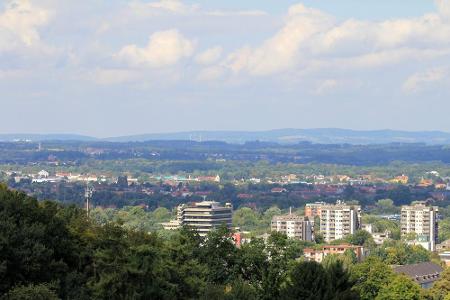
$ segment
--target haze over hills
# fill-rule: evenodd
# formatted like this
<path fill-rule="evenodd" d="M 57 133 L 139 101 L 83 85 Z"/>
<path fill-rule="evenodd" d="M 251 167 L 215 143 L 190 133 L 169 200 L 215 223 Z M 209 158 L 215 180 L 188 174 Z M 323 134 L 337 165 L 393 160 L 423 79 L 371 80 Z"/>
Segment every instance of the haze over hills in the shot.
<path fill-rule="evenodd" d="M 98 140 L 97 138 L 84 135 L 72 134 L 35 134 L 20 133 L 16 134 L 0 134 L 0 141 L 41 141 L 52 140 L 67 141 L 71 140 L 82 141 L 93 141 Z"/>
<path fill-rule="evenodd" d="M 243 143 L 251 141 L 257 141 L 274 142 L 284 144 L 289 144 L 301 142 L 308 142 L 326 144 L 374 144 L 399 143 L 450 144 L 450 133 L 439 131 L 421 131 L 413 132 L 409 131 L 387 130 L 378 130 L 366 131 L 342 129 L 330 128 L 324 128 L 320 129 L 282 129 L 263 131 L 193 131 L 122 136 L 106 138 L 97 138 L 84 135 L 68 134 L 0 134 L 0 141 L 31 140 L 31 141 L 62 140 L 97 141 L 126 142 L 139 142 L 153 140 L 184 140 L 207 141 L 221 141 L 231 143 Z"/>

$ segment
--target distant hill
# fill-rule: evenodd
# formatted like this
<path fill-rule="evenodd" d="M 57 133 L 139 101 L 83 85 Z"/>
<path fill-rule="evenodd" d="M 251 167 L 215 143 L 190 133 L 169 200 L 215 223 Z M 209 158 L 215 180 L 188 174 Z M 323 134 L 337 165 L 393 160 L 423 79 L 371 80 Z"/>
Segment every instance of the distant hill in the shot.
<path fill-rule="evenodd" d="M 83 141 L 92 141 L 96 140 L 96 138 L 88 136 L 73 134 L 0 134 L 0 141 L 36 141 L 55 140 L 66 141 L 70 140 Z"/>
<path fill-rule="evenodd" d="M 242 143 L 259 140 L 260 141 L 288 144 L 308 141 L 307 142 L 327 144 L 374 144 L 397 143 L 415 143 L 438 144 L 450 144 L 450 133 L 435 131 L 414 132 L 389 130 L 363 131 L 329 128 L 322 129 L 281 129 L 265 131 L 194 131 L 160 134 L 149 134 L 107 138 L 108 141 L 122 142 L 156 140 L 171 140 L 222 141 L 230 143 Z"/>
<path fill-rule="evenodd" d="M 0 141 L 29 140 L 33 141 L 56 140 L 101 141 L 122 142 L 138 142 L 156 140 L 182 140 L 205 141 L 220 141 L 240 144 L 251 141 L 257 141 L 272 142 L 284 144 L 290 144 L 302 142 L 309 142 L 323 144 L 375 144 L 398 143 L 424 143 L 433 145 L 440 144 L 450 144 L 450 133 L 438 131 L 418 131 L 414 132 L 410 131 L 384 130 L 364 131 L 330 128 L 324 128 L 320 129 L 282 129 L 263 131 L 193 131 L 169 133 L 151 134 L 136 135 L 113 137 L 102 139 L 88 136 L 72 134 L 0 134 Z"/>

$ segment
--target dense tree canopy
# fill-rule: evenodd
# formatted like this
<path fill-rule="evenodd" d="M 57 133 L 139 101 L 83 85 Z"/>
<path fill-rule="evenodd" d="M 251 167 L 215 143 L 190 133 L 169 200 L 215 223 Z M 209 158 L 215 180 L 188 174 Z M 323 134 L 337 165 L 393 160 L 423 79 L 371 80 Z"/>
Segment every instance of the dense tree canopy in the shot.
<path fill-rule="evenodd" d="M 446 268 L 441 274 L 440 279 L 434 283 L 431 289 L 431 293 L 436 300 L 440 300 L 447 299 L 444 297 L 450 297 L 450 268 Z"/>
<path fill-rule="evenodd" d="M 375 299 L 378 300 L 419 300 L 424 299 L 422 292 L 419 285 L 413 282 L 408 278 L 404 276 L 395 276 L 389 283 L 382 288 Z"/>
<path fill-rule="evenodd" d="M 239 248 L 234 245 L 230 231 L 223 227 L 213 231 L 205 238 L 186 228 L 169 232 L 149 231 L 147 226 L 137 226 L 134 222 L 135 218 L 148 218 L 139 208 L 126 208 L 118 220 L 87 218 L 84 211 L 73 206 L 63 206 L 54 202 L 40 202 L 21 193 L 9 190 L 0 184 L 0 299 L 319 299 L 422 299 L 421 289 L 407 278 L 395 275 L 383 261 L 419 261 L 429 259 L 418 250 L 414 250 L 412 255 L 403 255 L 404 250 L 408 253 L 411 249 L 395 244 L 389 245 L 386 251 L 357 264 L 353 253 L 346 253 L 340 257 L 329 256 L 323 264 L 301 261 L 303 243 L 288 239 L 284 234 L 272 233 L 266 241 L 256 238 Z M 443 296 L 447 291 L 448 271 L 433 289 L 434 294 Z M 352 237 L 354 244 L 367 244 L 367 238 L 362 232 Z M 152 218 L 164 219 L 170 214 L 167 210 L 161 209 L 153 213 Z M 268 219 L 272 213 L 267 212 Z"/>
<path fill-rule="evenodd" d="M 358 292 L 362 300 L 366 300 L 375 299 L 379 292 L 381 288 L 387 285 L 391 281 L 394 276 L 393 272 L 386 264 L 382 262 L 380 258 L 376 257 L 370 257 L 363 262 L 354 266 L 352 270 L 352 279 L 356 282 L 353 289 Z"/>

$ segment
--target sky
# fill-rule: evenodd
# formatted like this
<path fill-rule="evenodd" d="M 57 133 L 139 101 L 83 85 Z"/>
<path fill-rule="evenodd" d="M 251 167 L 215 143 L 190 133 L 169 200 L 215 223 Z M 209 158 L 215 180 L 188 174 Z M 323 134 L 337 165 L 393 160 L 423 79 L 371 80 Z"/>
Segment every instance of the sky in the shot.
<path fill-rule="evenodd" d="M 302 2 L 287 0 L 164 0 L 160 1 L 144 0 L 0 0 L 0 133 L 74 133 L 101 137 L 195 130 L 263 130 L 283 128 L 344 128 L 361 130 L 382 129 L 450 131 L 450 0 L 338 0 L 306 0 Z"/>

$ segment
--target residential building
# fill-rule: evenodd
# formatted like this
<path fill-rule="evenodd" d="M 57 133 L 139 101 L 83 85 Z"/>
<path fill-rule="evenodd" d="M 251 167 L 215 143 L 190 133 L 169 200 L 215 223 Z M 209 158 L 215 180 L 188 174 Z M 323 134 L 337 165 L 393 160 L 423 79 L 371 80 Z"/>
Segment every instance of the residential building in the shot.
<path fill-rule="evenodd" d="M 417 187 L 421 187 L 423 188 L 433 186 L 433 180 L 429 179 L 426 179 L 422 178 L 420 182 L 419 183 L 418 185 L 417 183 Z"/>
<path fill-rule="evenodd" d="M 380 215 L 376 216 L 386 220 L 395 221 L 400 221 L 401 217 L 401 215 L 399 214 L 394 214 L 390 215 Z"/>
<path fill-rule="evenodd" d="M 214 182 L 219 183 L 221 179 L 219 175 L 215 175 L 217 176 L 200 176 L 196 178 L 196 181 L 205 182 Z"/>
<path fill-rule="evenodd" d="M 317 216 L 320 217 L 321 215 L 321 207 L 326 205 L 326 203 L 322 202 L 317 202 L 313 203 L 309 203 L 305 205 L 305 217 L 313 218 Z"/>
<path fill-rule="evenodd" d="M 436 183 L 434 184 L 435 188 L 436 189 L 445 190 L 447 188 L 447 184 L 445 183 Z"/>
<path fill-rule="evenodd" d="M 409 277 L 423 288 L 430 288 L 436 280 L 437 281 L 440 277 L 440 275 L 443 270 L 444 269 L 440 266 L 431 262 L 425 262 L 421 263 L 409 265 L 397 266 L 393 267 L 394 272 L 399 274 L 403 274 Z"/>
<path fill-rule="evenodd" d="M 392 183 L 403 184 L 407 184 L 409 180 L 409 177 L 403 174 L 400 176 L 398 176 L 388 181 Z"/>
<path fill-rule="evenodd" d="M 384 232 L 375 232 L 371 233 L 373 239 L 376 245 L 381 245 L 386 241 L 390 239 L 391 239 L 391 233 L 390 231 L 386 231 Z"/>
<path fill-rule="evenodd" d="M 446 240 L 442 242 L 441 243 L 436 245 L 436 251 L 441 252 L 446 251 L 450 251 L 450 239 Z"/>
<path fill-rule="evenodd" d="M 361 228 L 361 207 L 357 205 L 348 205 L 340 201 L 338 201 L 336 205 L 330 204 L 324 205 L 320 207 L 321 212 L 320 219 L 320 230 L 326 242 L 328 243 L 334 240 L 346 238 L 346 236 L 354 233 Z"/>
<path fill-rule="evenodd" d="M 287 191 L 287 189 L 279 187 L 276 187 L 271 189 L 271 193 L 286 193 Z"/>
<path fill-rule="evenodd" d="M 361 224 L 361 229 L 368 232 L 368 233 L 372 234 L 374 232 L 373 227 L 373 225 L 371 224 Z"/>
<path fill-rule="evenodd" d="M 271 224 L 271 230 L 273 231 L 280 232 L 286 234 L 290 238 L 302 240 L 307 241 L 312 241 L 312 235 L 313 227 L 311 222 L 307 218 L 299 216 L 295 214 L 290 213 L 286 215 L 273 216 Z"/>
<path fill-rule="evenodd" d="M 442 262 L 444 262 L 447 267 L 450 267 L 450 251 L 447 251 L 439 253 L 439 256 Z"/>
<path fill-rule="evenodd" d="M 422 245 L 426 250 L 435 251 L 438 237 L 438 227 L 437 216 L 438 208 L 434 206 L 428 206 L 423 202 L 416 202 L 415 204 L 407 206 L 402 206 L 401 215 L 401 232 L 403 237 L 407 237 L 411 234 L 414 238 L 413 243 Z"/>
<path fill-rule="evenodd" d="M 372 237 L 376 245 L 382 245 L 386 240 L 390 239 L 391 235 L 391 232 L 387 230 L 384 232 L 374 232 L 374 229 L 372 224 L 362 224 L 361 227 L 361 229 L 366 231 L 371 234 Z"/>
<path fill-rule="evenodd" d="M 41 178 L 45 178 L 49 177 L 49 172 L 45 171 L 46 170 L 42 170 L 38 172 L 38 177 Z"/>
<path fill-rule="evenodd" d="M 232 205 L 227 202 L 225 206 L 221 206 L 220 203 L 213 201 L 203 201 L 185 205 L 179 205 L 177 213 L 177 218 L 181 226 L 187 226 L 197 230 L 200 236 L 205 236 L 212 230 L 224 224 L 230 229 L 232 225 Z"/>
<path fill-rule="evenodd" d="M 340 255 L 344 254 L 348 250 L 353 251 L 356 256 L 357 260 L 360 261 L 364 258 L 365 254 L 363 246 L 359 246 L 347 244 L 342 244 L 340 245 L 327 245 L 322 247 L 321 249 L 305 248 L 303 252 L 306 260 L 321 263 L 326 256 L 331 255 Z"/>

